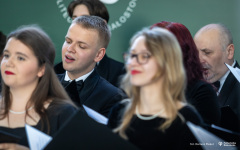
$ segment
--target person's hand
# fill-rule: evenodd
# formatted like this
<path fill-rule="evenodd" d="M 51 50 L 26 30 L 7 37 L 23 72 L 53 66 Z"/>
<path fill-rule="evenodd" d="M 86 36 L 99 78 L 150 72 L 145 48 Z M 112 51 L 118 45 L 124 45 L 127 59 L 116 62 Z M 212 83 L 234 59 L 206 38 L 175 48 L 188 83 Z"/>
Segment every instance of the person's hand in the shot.
<path fill-rule="evenodd" d="M 18 144 L 12 143 L 1 143 L 0 146 L 0 150 L 29 150 L 29 148 Z"/>

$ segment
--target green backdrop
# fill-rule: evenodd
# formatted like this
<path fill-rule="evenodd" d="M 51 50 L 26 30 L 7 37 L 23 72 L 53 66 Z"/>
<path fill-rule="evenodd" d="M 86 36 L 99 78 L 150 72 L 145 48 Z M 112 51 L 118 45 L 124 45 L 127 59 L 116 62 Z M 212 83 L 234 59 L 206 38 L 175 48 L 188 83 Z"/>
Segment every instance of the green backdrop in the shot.
<path fill-rule="evenodd" d="M 122 57 L 122 53 L 128 50 L 129 40 L 134 33 L 143 28 L 164 20 L 167 21 L 179 22 L 185 25 L 189 29 L 193 36 L 197 31 L 198 29 L 207 24 L 212 23 L 223 23 L 230 29 L 233 35 L 235 47 L 235 59 L 240 60 L 240 4 L 240 0 L 165 0 L 119 0 L 113 4 L 106 4 L 110 14 L 110 18 L 109 25 L 112 31 L 112 37 L 107 52 L 108 55 L 116 60 L 123 61 Z M 0 0 L 0 30 L 7 34 L 11 31 L 22 25 L 37 24 L 43 28 L 48 33 L 55 45 L 57 53 L 55 62 L 61 61 L 61 49 L 65 35 L 70 24 L 70 19 L 67 15 L 67 6 L 71 0 Z"/>

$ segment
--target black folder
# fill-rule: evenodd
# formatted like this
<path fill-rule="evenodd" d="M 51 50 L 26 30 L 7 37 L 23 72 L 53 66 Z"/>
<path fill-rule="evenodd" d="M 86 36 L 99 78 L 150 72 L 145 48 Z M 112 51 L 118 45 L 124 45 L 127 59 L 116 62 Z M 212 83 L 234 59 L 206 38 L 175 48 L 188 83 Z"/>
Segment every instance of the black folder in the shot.
<path fill-rule="evenodd" d="M 129 142 L 128 141 L 123 139 L 119 136 L 111 131 L 108 127 L 102 124 L 100 124 L 88 116 L 80 110 L 59 130 L 59 131 L 54 137 L 53 135 L 53 139 L 45 148 L 45 150 L 68 149 L 75 150 L 79 150 L 79 149 L 83 150 L 87 149 L 88 150 L 96 149 L 113 150 L 135 150 L 139 149 L 137 148 Z"/>
<path fill-rule="evenodd" d="M 231 107 L 227 105 L 228 106 L 223 106 L 221 109 L 221 117 L 220 126 L 226 129 L 236 132 L 240 132 L 240 130 L 239 125 L 240 127 L 239 121 L 237 115 L 232 109 Z"/>

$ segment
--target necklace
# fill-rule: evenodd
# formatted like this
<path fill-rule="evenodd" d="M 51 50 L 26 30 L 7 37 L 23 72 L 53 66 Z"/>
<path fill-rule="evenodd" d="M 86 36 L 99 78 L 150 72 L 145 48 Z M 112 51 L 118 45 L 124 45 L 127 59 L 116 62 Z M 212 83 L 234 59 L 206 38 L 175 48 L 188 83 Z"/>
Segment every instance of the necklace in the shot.
<path fill-rule="evenodd" d="M 31 107 L 24 111 L 18 112 L 14 111 L 10 109 L 9 108 L 9 112 L 11 112 L 13 114 L 22 114 L 26 113 L 26 112 L 31 110 L 31 108 L 32 110 L 34 106 L 31 106 Z"/>
<path fill-rule="evenodd" d="M 165 110 L 163 109 L 162 109 L 157 113 L 153 115 L 147 117 L 145 116 L 140 115 L 138 110 L 138 106 L 136 106 L 136 114 L 139 119 L 144 120 L 151 120 L 159 116 L 159 114 L 160 114 Z"/>

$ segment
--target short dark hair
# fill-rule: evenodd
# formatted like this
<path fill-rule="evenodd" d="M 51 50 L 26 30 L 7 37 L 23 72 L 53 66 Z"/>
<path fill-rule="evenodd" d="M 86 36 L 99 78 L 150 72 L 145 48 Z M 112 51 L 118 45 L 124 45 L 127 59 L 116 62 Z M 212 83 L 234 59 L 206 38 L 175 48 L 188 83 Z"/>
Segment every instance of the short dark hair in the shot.
<path fill-rule="evenodd" d="M 109 15 L 108 11 L 106 7 L 101 1 L 97 0 L 73 0 L 68 6 L 68 14 L 71 18 L 73 17 L 73 13 L 74 9 L 77 5 L 85 5 L 87 7 L 90 14 L 90 15 L 97 16 L 98 16 L 102 18 L 108 22 L 109 20 Z"/>

